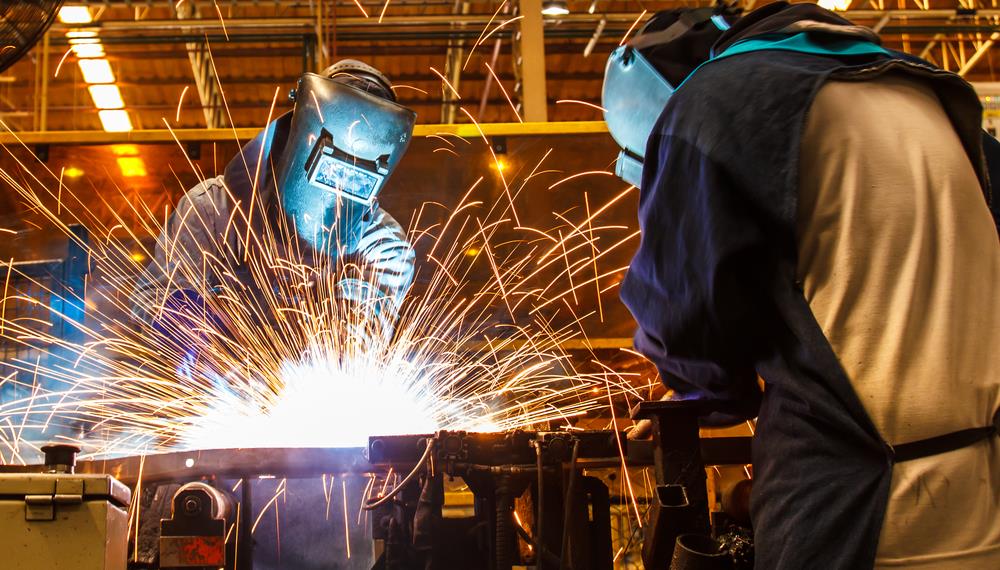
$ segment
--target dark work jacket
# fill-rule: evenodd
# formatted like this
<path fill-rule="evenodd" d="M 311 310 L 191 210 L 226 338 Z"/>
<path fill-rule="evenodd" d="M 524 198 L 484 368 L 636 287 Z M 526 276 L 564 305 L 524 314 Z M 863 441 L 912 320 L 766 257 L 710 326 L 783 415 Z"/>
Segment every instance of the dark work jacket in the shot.
<path fill-rule="evenodd" d="M 639 211 L 642 240 L 622 287 L 622 298 L 640 324 L 635 346 L 657 365 L 665 383 L 681 397 L 709 400 L 719 416 L 735 419 L 759 416 L 753 452 L 755 482 L 752 503 L 758 569 L 834 568 L 859 569 L 873 567 L 892 476 L 892 452 L 869 418 L 796 282 L 796 218 L 799 188 L 799 151 L 806 115 L 819 89 L 831 78 L 865 81 L 892 72 L 920 79 L 938 93 L 984 188 L 984 199 L 991 202 L 983 146 L 980 105 L 971 85 L 918 59 L 898 53 L 838 56 L 768 50 L 735 55 L 708 63 L 694 72 L 669 100 L 648 142 Z M 813 5 L 773 4 L 747 16 L 718 41 L 718 52 L 739 40 L 787 29 L 788 24 L 809 19 L 845 27 L 850 23 Z M 757 382 L 757 373 L 767 382 L 763 394 Z"/>

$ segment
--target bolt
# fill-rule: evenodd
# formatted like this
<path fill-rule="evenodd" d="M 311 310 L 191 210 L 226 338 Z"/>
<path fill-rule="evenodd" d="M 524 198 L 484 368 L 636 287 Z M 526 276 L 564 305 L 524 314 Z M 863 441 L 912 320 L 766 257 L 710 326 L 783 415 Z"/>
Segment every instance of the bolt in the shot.
<path fill-rule="evenodd" d="M 185 514 L 189 516 L 195 516 L 201 513 L 202 507 L 201 501 L 196 496 L 187 496 L 183 503 L 183 509 Z"/>

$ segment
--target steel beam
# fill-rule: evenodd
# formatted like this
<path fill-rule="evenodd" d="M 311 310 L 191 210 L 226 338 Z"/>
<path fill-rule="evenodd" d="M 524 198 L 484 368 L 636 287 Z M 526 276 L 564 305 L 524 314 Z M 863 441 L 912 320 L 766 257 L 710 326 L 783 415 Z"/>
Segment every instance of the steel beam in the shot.
<path fill-rule="evenodd" d="M 249 140 L 260 132 L 260 128 L 224 128 L 220 129 L 176 129 L 171 131 L 164 129 L 140 129 L 122 133 L 89 130 L 85 131 L 9 132 L 0 133 L 0 145 L 33 145 L 37 144 L 64 145 L 94 145 L 136 143 L 171 143 L 178 142 L 228 142 L 236 140 Z M 603 121 L 566 121 L 568 122 L 520 123 L 447 124 L 420 124 L 415 126 L 414 136 L 423 137 L 432 135 L 443 136 L 455 136 L 472 139 L 493 136 L 526 136 L 607 133 L 607 127 Z"/>
<path fill-rule="evenodd" d="M 211 58 L 207 42 L 201 41 L 185 43 L 191 67 L 206 126 L 211 129 L 223 127 L 222 112 L 222 96 L 217 76 Z M 178 20 L 191 20 L 200 17 L 197 4 L 193 0 L 176 5 L 175 12 Z"/>
<path fill-rule="evenodd" d="M 441 124 L 454 124 L 458 109 L 457 102 L 460 98 L 459 94 L 465 51 L 465 40 L 460 38 L 449 40 L 446 55 L 445 75 L 451 87 L 443 86 L 442 97 Z M 468 1 L 455 0 L 453 12 L 456 16 L 469 14 L 470 5 Z M 453 26 L 461 30 L 466 25 L 458 23 Z"/>
<path fill-rule="evenodd" d="M 516 50 L 514 64 L 519 71 L 518 93 L 521 105 L 521 113 L 526 122 L 543 122 L 548 121 L 545 66 L 544 26 L 541 0 L 519 0 L 517 16 L 521 16 L 518 33 L 514 34 Z"/>

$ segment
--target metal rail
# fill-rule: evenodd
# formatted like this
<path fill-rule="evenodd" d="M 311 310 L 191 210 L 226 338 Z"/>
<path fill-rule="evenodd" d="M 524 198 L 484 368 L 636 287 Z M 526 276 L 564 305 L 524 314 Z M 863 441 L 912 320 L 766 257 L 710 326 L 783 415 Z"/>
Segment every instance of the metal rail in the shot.
<path fill-rule="evenodd" d="M 0 145 L 24 145 L 94 145 L 136 143 L 205 142 L 230 142 L 236 140 L 249 140 L 261 132 L 259 127 L 249 128 L 194 129 L 142 129 L 122 133 L 87 130 L 37 132 L 33 131 L 0 133 Z M 607 125 L 602 121 L 579 121 L 580 122 L 510 123 L 456 124 L 441 125 L 435 124 L 416 125 L 414 132 L 415 137 L 438 136 L 456 136 L 466 138 L 478 138 L 482 136 L 523 136 L 607 133 Z"/>

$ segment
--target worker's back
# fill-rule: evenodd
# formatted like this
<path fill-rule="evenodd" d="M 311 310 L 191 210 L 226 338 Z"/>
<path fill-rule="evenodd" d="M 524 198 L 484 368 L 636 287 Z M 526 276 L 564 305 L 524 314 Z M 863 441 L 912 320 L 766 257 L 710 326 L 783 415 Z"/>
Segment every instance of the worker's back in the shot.
<path fill-rule="evenodd" d="M 875 425 L 886 442 L 895 445 L 988 424 L 1000 404 L 1000 358 L 992 352 L 1000 346 L 1000 242 L 975 171 L 935 94 L 914 80 L 889 76 L 866 82 L 830 82 L 821 89 L 809 112 L 801 147 L 798 240 L 798 271 L 807 301 Z M 895 464 L 892 488 L 878 549 L 878 565 L 929 568 L 1000 568 L 1000 441 L 994 438 L 956 451 Z"/>

